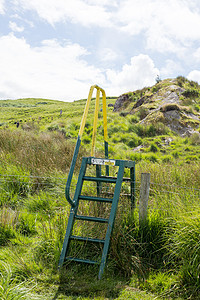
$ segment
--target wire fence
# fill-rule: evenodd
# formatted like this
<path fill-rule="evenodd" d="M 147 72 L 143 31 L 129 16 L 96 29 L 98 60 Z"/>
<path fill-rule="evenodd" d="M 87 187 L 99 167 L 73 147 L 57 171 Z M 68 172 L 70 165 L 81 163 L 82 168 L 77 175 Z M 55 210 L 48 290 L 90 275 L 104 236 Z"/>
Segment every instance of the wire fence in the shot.
<path fill-rule="evenodd" d="M 0 194 L 4 194 L 4 198 L 8 195 L 8 198 L 15 194 L 19 196 L 29 196 L 29 194 L 33 194 L 42 191 L 46 193 L 53 198 L 58 199 L 59 197 L 64 198 L 65 192 L 66 178 L 64 177 L 23 175 L 15 174 L 0 174 Z M 195 187 L 188 186 L 184 186 L 173 184 L 167 184 L 163 183 L 151 182 L 150 185 L 149 204 L 149 208 L 164 211 L 170 210 L 170 207 L 184 205 L 191 208 L 192 210 L 192 206 L 200 206 L 200 189 Z M 130 183 L 123 183 L 122 186 L 121 196 L 120 199 L 127 198 L 129 202 L 130 196 Z M 140 193 L 140 188 L 141 182 L 136 180 L 135 185 L 135 193 L 136 205 L 138 204 Z M 114 190 L 114 186 L 109 189 L 109 191 L 107 187 L 102 187 L 102 192 L 107 193 L 108 197 L 112 197 Z M 76 178 L 72 182 L 71 188 L 72 198 L 76 187 Z M 95 183 L 93 187 L 90 182 L 89 186 L 82 187 L 90 192 L 96 188 Z"/>

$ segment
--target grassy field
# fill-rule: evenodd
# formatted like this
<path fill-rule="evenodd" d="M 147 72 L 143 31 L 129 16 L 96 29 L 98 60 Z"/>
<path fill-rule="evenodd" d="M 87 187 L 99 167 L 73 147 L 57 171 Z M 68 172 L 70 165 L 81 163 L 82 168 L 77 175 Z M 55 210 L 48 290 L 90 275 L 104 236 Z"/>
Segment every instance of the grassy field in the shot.
<path fill-rule="evenodd" d="M 200 270 L 200 163 L 200 142 L 197 135 L 181 138 L 163 125 L 140 125 L 138 115 L 124 115 L 113 112 L 113 107 L 108 107 L 108 127 L 110 158 L 136 160 L 136 195 L 137 203 L 135 211 L 131 212 L 129 199 L 122 195 L 120 201 L 113 234 L 107 266 L 102 281 L 97 280 L 98 269 L 71 264 L 59 272 L 57 268 L 68 218 L 70 207 L 64 196 L 65 185 L 85 104 L 85 99 L 69 103 L 42 99 L 20 99 L 0 101 L 0 213 L 0 299 L 16 299 L 142 299 L 198 299 L 200 290 L 199 274 Z M 149 201 L 148 220 L 139 227 L 138 204 L 141 172 L 151 172 L 151 184 Z M 73 187 L 76 183 L 82 157 L 90 155 L 94 105 L 92 101 L 73 181 Z M 103 156 L 103 123 L 102 112 L 99 110 L 99 117 L 96 156 Z M 77 230 L 91 232 L 93 228 L 79 226 Z M 83 210 L 96 210 L 95 206 L 83 206 Z M 107 99 L 107 103 L 115 104 L 116 98 Z M 92 186 L 87 186 L 88 193 L 92 193 Z M 134 149 L 141 146 L 142 151 L 138 152 Z M 122 192 L 126 193 L 127 189 L 125 184 Z M 100 229 L 96 234 L 100 236 Z"/>

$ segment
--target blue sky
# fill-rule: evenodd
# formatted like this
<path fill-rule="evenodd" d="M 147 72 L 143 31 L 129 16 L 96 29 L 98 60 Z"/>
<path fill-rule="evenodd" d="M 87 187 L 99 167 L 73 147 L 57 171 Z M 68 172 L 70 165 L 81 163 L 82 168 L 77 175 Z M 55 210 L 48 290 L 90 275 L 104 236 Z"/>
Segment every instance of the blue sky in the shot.
<path fill-rule="evenodd" d="M 0 99 L 11 99 L 35 97 L 71 101 L 87 97 L 90 86 L 96 84 L 105 89 L 107 96 L 118 96 L 125 92 L 131 91 L 155 84 L 155 79 L 158 74 L 161 79 L 172 78 L 182 75 L 190 79 L 200 82 L 200 0 L 0 0 Z"/>

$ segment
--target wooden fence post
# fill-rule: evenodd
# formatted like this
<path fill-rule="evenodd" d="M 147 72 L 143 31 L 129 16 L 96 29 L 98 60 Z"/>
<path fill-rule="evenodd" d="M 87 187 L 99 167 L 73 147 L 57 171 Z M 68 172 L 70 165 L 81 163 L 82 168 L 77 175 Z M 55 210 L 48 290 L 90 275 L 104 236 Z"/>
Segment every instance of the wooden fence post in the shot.
<path fill-rule="evenodd" d="M 142 173 L 141 176 L 141 185 L 140 190 L 139 207 L 139 222 L 140 224 L 145 221 L 147 217 L 148 203 L 149 196 L 150 184 L 150 173 Z"/>

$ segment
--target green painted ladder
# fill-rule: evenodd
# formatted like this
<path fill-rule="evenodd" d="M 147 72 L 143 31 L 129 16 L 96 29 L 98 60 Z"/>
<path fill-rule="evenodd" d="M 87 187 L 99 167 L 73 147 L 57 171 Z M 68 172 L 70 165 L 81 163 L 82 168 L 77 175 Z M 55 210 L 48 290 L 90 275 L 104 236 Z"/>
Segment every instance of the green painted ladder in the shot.
<path fill-rule="evenodd" d="M 71 207 L 68 223 L 59 262 L 59 268 L 62 267 L 65 262 L 70 261 L 91 264 L 100 264 L 100 266 L 98 278 L 101 279 L 105 266 L 109 248 L 110 240 L 115 220 L 122 183 L 124 181 L 130 181 L 131 199 L 131 209 L 135 208 L 135 163 L 132 161 L 108 159 L 108 143 L 107 124 L 106 101 L 105 91 L 96 85 L 92 85 L 90 89 L 84 112 L 82 119 L 78 136 L 70 168 L 65 191 L 65 195 L 68 202 L 70 203 Z M 93 89 L 97 89 L 96 96 L 93 130 L 91 157 L 83 157 L 73 201 L 70 196 L 70 189 L 74 171 L 79 151 L 81 140 L 85 125 L 90 103 L 92 98 Z M 95 243 L 102 245 L 103 249 L 100 261 L 91 260 L 69 255 L 71 241 L 76 241 L 80 242 Z M 107 227 L 105 237 L 102 239 L 74 235 L 73 232 L 74 225 L 77 220 L 96 223 L 103 223 Z M 109 217 L 101 217 L 87 216 L 78 214 L 78 210 L 80 201 L 90 201 L 101 203 L 110 203 L 111 207 Z M 104 137 L 105 158 L 94 158 L 96 136 L 97 132 L 97 123 L 98 117 L 100 92 L 102 93 L 103 113 Z M 93 196 L 83 195 L 82 192 L 83 183 L 88 181 L 91 182 L 95 182 L 96 186 L 96 195 Z M 104 182 L 106 185 L 110 184 L 114 184 L 114 189 L 113 198 L 104 198 L 101 193 Z M 86 176 L 86 170 L 88 165 L 92 166 L 96 166 L 95 176 Z M 109 168 L 113 166 L 118 168 L 117 177 L 109 176 Z M 125 178 L 124 175 L 125 168 L 130 168 L 130 176 Z M 105 176 L 102 175 L 102 169 L 105 165 Z"/>
<path fill-rule="evenodd" d="M 101 279 L 105 266 L 109 248 L 111 235 L 113 228 L 116 215 L 117 209 L 122 183 L 124 181 L 130 181 L 131 191 L 131 201 L 133 207 L 134 205 L 134 196 L 135 174 L 135 165 L 133 161 L 105 159 L 90 157 L 83 157 L 82 162 L 73 201 L 74 205 L 71 209 L 69 217 L 68 224 L 59 263 L 59 266 L 61 266 L 67 261 L 72 261 L 81 263 L 92 264 L 100 264 L 100 266 L 98 278 Z M 101 258 L 100 262 L 92 260 L 87 259 L 83 259 L 76 257 L 68 256 L 68 252 L 70 245 L 71 240 L 76 240 L 89 243 L 98 243 L 103 244 L 103 249 Z M 107 227 L 105 239 L 90 238 L 86 237 L 72 235 L 73 226 L 76 220 L 80 220 L 84 221 L 100 223 L 106 223 Z M 80 215 L 77 214 L 78 209 L 80 200 L 88 201 L 107 202 L 111 203 L 111 206 L 109 218 L 103 218 Z M 113 198 L 106 198 L 98 196 L 85 196 L 81 194 L 84 180 L 85 181 L 97 182 L 97 193 L 98 195 L 99 184 L 104 183 L 114 183 L 115 186 Z M 102 176 L 99 170 L 103 166 L 118 166 L 118 172 L 117 177 L 106 176 Z M 96 177 L 89 176 L 85 176 L 87 165 L 96 165 Z M 123 178 L 125 168 L 130 168 L 130 177 Z"/>

